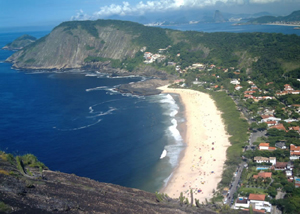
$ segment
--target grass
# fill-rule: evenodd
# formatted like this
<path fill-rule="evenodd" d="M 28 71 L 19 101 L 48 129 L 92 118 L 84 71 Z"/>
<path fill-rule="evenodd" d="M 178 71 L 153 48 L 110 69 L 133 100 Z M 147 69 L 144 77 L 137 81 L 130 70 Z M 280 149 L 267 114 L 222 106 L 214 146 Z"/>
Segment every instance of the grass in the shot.
<path fill-rule="evenodd" d="M 0 174 L 9 175 L 10 173 L 8 171 L 1 169 L 0 170 Z"/>
<path fill-rule="evenodd" d="M 8 212 L 12 211 L 11 207 L 3 202 L 1 200 L 0 203 L 0 210 L 1 212 L 10 213 Z"/>
<path fill-rule="evenodd" d="M 241 187 L 239 190 L 239 192 L 248 193 L 246 194 L 250 193 L 249 194 L 251 193 L 258 194 L 265 194 L 264 189 L 257 188 L 253 188 Z"/>

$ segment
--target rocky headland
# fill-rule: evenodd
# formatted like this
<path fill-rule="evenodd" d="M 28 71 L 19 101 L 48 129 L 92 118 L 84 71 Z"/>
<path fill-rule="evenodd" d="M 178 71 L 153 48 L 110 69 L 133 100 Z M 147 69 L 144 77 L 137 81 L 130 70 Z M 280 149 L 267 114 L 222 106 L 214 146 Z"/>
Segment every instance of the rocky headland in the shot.
<path fill-rule="evenodd" d="M 9 43 L 3 47 L 2 48 L 2 49 L 7 50 L 18 50 L 22 49 L 27 46 L 31 44 L 37 40 L 35 37 L 25 34 L 20 37 L 19 37 L 15 40 L 13 42 Z"/>

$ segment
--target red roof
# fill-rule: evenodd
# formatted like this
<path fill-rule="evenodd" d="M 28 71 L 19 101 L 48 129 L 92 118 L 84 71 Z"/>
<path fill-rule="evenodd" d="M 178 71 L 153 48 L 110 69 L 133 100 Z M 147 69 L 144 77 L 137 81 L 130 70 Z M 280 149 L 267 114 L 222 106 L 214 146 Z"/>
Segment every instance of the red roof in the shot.
<path fill-rule="evenodd" d="M 265 123 L 270 124 L 276 124 L 276 121 L 268 121 Z"/>
<path fill-rule="evenodd" d="M 283 124 L 279 123 L 280 124 L 270 127 L 271 128 L 275 128 L 279 130 L 283 130 L 286 131 L 286 130 Z"/>
<path fill-rule="evenodd" d="M 264 201 L 265 199 L 265 195 L 261 194 L 252 194 L 252 192 L 249 196 L 249 200 L 253 200 Z"/>
<path fill-rule="evenodd" d="M 296 126 L 288 128 L 291 130 L 298 131 L 300 130 L 300 127 L 299 126 Z"/>
<path fill-rule="evenodd" d="M 261 172 L 259 173 L 257 174 L 259 175 L 253 175 L 253 178 L 256 179 L 259 177 L 266 178 L 271 178 L 272 174 L 272 172 Z"/>
<path fill-rule="evenodd" d="M 274 147 L 269 147 L 269 150 L 276 150 L 276 148 Z"/>
<path fill-rule="evenodd" d="M 261 143 L 260 142 L 259 147 L 263 147 L 261 146 L 265 147 L 269 147 L 269 143 Z"/>
<path fill-rule="evenodd" d="M 290 144 L 290 148 L 291 152 L 294 151 L 300 152 L 300 146 L 295 146 L 294 144 Z"/>

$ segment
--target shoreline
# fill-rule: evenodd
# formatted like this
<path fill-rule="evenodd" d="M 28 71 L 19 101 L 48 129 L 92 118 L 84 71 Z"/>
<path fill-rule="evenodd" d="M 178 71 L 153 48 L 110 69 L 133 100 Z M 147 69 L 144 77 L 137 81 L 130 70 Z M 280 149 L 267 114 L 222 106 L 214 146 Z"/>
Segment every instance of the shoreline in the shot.
<path fill-rule="evenodd" d="M 186 145 L 186 147 L 180 155 L 179 163 L 172 172 L 172 175 L 168 181 L 160 191 L 167 194 L 172 198 L 178 198 L 181 192 L 190 200 L 190 190 L 192 189 L 194 199 L 198 199 L 200 203 L 213 197 L 213 191 L 217 189 L 217 186 L 221 179 L 223 171 L 224 163 L 226 160 L 226 151 L 230 144 L 228 135 L 221 117 L 221 112 L 217 110 L 214 101 L 208 96 L 210 95 L 201 92 L 188 89 L 174 89 L 164 86 L 158 88 L 164 93 L 173 93 L 178 94 L 185 109 L 184 110 L 186 121 L 183 128 L 180 131 Z"/>

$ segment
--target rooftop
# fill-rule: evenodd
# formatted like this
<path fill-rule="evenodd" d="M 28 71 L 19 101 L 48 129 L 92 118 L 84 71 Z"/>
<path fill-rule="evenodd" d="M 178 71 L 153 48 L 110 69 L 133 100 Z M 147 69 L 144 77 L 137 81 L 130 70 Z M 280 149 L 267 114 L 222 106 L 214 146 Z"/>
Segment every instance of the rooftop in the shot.
<path fill-rule="evenodd" d="M 252 194 L 252 192 L 249 196 L 249 200 L 253 200 L 264 201 L 265 199 L 265 195 L 261 194 Z"/>

